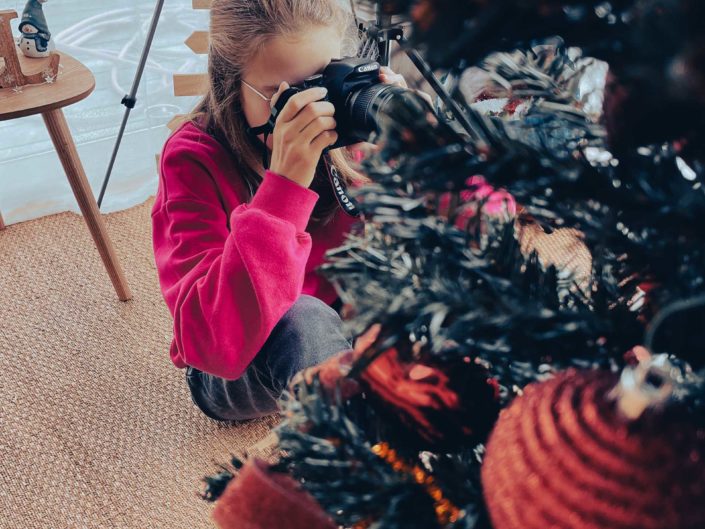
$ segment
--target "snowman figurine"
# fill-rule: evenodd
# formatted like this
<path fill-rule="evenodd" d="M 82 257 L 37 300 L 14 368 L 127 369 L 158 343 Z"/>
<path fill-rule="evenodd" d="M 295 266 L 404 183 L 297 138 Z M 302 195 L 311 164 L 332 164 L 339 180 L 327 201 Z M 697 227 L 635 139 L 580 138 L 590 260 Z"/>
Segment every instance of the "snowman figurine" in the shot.
<path fill-rule="evenodd" d="M 28 0 L 23 11 L 19 27 L 19 31 L 23 34 L 17 41 L 17 45 L 25 56 L 34 58 L 47 57 L 55 47 L 54 42 L 50 40 L 51 37 L 43 11 L 42 4 L 47 2 L 47 0 Z"/>

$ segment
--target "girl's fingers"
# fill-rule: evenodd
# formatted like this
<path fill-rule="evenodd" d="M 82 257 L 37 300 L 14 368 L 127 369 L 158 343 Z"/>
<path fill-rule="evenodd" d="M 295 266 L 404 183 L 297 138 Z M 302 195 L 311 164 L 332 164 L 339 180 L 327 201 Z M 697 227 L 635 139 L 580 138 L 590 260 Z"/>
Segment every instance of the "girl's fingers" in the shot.
<path fill-rule="evenodd" d="M 384 84 L 388 84 L 401 87 L 402 88 L 408 88 L 405 79 L 401 76 L 381 76 L 381 80 Z"/>
<path fill-rule="evenodd" d="M 303 131 L 312 121 L 321 116 L 334 116 L 335 112 L 335 108 L 332 103 L 324 101 L 315 101 L 317 102 L 310 103 L 290 121 L 290 127 L 298 132 Z"/>
<path fill-rule="evenodd" d="M 311 147 L 317 152 L 322 152 L 325 148 L 330 146 L 334 144 L 338 139 L 338 135 L 336 131 L 332 130 L 325 130 L 316 137 L 311 143 Z"/>
<path fill-rule="evenodd" d="M 404 88 L 408 88 L 405 78 L 401 75 L 394 72 L 388 67 L 380 67 L 380 80 L 385 84 L 390 84 L 398 86 Z"/>
<path fill-rule="evenodd" d="M 336 126 L 336 120 L 330 116 L 318 116 L 309 123 L 301 132 L 301 136 L 303 141 L 311 142 L 321 133 L 328 130 L 335 130 Z"/>

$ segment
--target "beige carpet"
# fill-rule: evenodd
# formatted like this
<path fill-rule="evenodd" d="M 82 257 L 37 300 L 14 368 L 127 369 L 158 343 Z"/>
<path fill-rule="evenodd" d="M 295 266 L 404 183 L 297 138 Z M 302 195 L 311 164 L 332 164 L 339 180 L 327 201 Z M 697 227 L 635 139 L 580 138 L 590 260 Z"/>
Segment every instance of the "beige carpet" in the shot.
<path fill-rule="evenodd" d="M 196 496 L 203 475 L 216 473 L 216 462 L 228 461 L 230 452 L 239 454 L 267 435 L 274 418 L 237 425 L 217 423 L 202 415 L 191 402 L 182 371 L 172 367 L 168 355 L 172 321 L 160 295 L 152 256 L 149 215 L 152 199 L 133 209 L 105 216 L 108 227 L 135 298 L 126 304 L 118 301 L 81 216 L 65 213 L 11 226 L 0 232 L 0 403 L 0 529 L 69 529 L 87 528 L 194 529 L 214 527 L 209 517 L 212 506 Z M 548 237 L 532 226 L 524 231 L 525 248 L 537 247 L 546 258 L 578 268 L 580 277 L 586 274 L 590 256 L 568 231 Z"/>
<path fill-rule="evenodd" d="M 1 529 L 69 529 L 87 528 L 194 529 L 214 527 L 209 517 L 212 506 L 196 496 L 202 476 L 217 472 L 215 462 L 229 461 L 229 452 L 240 454 L 267 434 L 274 419 L 225 426 L 204 416 L 193 406 L 184 379 L 184 372 L 173 367 L 168 357 L 172 321 L 160 294 L 151 250 L 149 201 L 137 207 L 105 216 L 108 228 L 135 298 L 125 304 L 118 300 L 81 216 L 65 213 L 14 225 L 0 232 L 0 508 Z"/>

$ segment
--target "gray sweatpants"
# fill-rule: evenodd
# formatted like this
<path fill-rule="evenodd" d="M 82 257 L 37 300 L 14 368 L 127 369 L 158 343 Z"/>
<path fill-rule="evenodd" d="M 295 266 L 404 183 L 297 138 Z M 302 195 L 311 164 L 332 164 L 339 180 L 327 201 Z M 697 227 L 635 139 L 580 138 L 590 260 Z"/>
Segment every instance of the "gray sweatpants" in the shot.
<path fill-rule="evenodd" d="M 345 334 L 342 321 L 336 311 L 318 298 L 302 294 L 292 307 L 277 324 L 262 348 L 243 375 L 236 380 L 227 380 L 190 367 L 186 367 L 186 377 L 193 401 L 204 414 L 216 420 L 224 421 L 252 419 L 270 414 L 277 410 L 277 401 L 291 378 L 302 369 L 316 365 L 338 352 L 351 348 L 352 337 Z"/>

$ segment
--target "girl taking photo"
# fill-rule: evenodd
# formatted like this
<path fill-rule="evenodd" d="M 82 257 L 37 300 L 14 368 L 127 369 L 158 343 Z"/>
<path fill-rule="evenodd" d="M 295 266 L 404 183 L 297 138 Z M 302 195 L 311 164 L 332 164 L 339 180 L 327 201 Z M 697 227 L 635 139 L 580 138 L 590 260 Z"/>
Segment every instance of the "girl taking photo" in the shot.
<path fill-rule="evenodd" d="M 338 0 L 214 0 L 211 8 L 208 91 L 184 123 L 169 137 L 162 151 L 158 189 L 152 211 L 154 255 L 162 293 L 174 320 L 170 358 L 178 368 L 184 368 L 193 401 L 206 415 L 217 420 L 244 420 L 269 414 L 277 409 L 277 399 L 294 374 L 351 347 L 351 337 L 345 335 L 335 304 L 340 303 L 332 286 L 316 272 L 327 250 L 340 245 L 356 221 L 337 202 L 327 175 L 333 164 L 345 186 L 363 185 L 366 179 L 352 169 L 345 148 L 322 153 L 337 140 L 335 112 L 322 87 L 299 92 L 286 102 L 266 143 L 270 164 L 266 171 L 262 163 L 263 136 L 252 136 L 247 129 L 266 122 L 279 95 L 287 88 L 324 69 L 333 59 L 356 54 L 357 29 L 352 15 Z M 383 68 L 380 81 L 406 86 L 402 77 Z"/>

